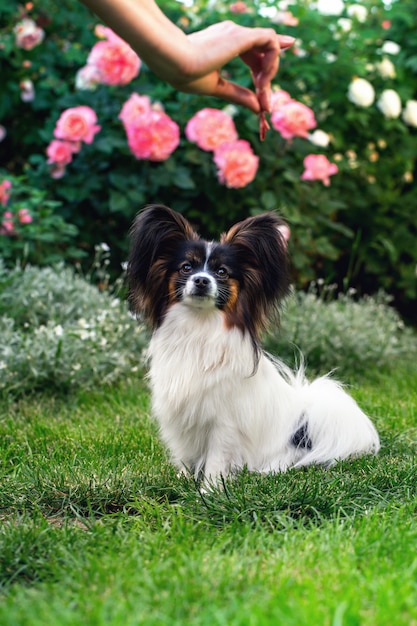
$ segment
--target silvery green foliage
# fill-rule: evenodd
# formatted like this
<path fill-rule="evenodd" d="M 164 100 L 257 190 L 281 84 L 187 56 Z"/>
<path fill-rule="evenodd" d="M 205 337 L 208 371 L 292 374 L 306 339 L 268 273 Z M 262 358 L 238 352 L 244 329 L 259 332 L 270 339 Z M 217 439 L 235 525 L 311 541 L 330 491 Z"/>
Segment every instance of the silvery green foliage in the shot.
<path fill-rule="evenodd" d="M 0 394 L 11 392 L 18 394 L 40 388 L 55 388 L 66 389 L 79 386 L 89 388 L 99 385 L 114 382 L 136 371 L 140 365 L 142 350 L 146 342 L 143 327 L 129 316 L 126 303 L 108 292 L 100 290 L 69 268 L 60 266 L 40 268 L 36 267 L 19 268 L 9 271 L 0 266 Z"/>
<path fill-rule="evenodd" d="M 405 359 L 417 354 L 417 338 L 411 329 L 406 327 L 396 310 L 390 304 L 391 298 L 383 293 L 357 299 L 354 290 L 336 295 L 334 287 L 314 283 L 308 292 L 293 292 L 285 302 L 281 317 L 281 327 L 267 338 L 266 346 L 268 350 L 288 363 L 292 363 L 303 358 L 309 370 L 325 372 L 337 369 L 342 375 L 346 373 L 352 374 L 387 366 L 400 359 Z"/>

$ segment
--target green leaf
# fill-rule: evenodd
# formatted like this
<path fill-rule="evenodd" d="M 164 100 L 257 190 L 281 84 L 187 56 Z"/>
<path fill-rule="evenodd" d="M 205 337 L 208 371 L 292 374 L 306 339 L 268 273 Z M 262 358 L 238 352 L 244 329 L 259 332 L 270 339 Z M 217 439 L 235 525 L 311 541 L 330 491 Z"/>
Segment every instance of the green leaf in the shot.
<path fill-rule="evenodd" d="M 126 195 L 120 192 L 113 190 L 110 191 L 109 206 L 109 210 L 113 213 L 122 213 L 126 211 L 129 207 L 129 202 Z"/>

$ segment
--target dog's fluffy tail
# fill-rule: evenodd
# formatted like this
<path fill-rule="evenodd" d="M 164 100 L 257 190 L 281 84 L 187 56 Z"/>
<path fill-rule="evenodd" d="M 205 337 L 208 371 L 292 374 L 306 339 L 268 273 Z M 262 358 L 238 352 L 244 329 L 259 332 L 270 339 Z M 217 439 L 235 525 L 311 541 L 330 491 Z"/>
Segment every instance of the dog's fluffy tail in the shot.
<path fill-rule="evenodd" d="M 311 383 L 305 382 L 302 389 L 305 426 L 311 444 L 306 452 L 295 466 L 301 466 L 315 463 L 319 464 L 330 465 L 336 461 L 365 454 L 376 454 L 380 447 L 379 436 L 371 421 L 359 407 L 353 398 L 346 393 L 340 384 L 329 377 L 321 377 Z"/>

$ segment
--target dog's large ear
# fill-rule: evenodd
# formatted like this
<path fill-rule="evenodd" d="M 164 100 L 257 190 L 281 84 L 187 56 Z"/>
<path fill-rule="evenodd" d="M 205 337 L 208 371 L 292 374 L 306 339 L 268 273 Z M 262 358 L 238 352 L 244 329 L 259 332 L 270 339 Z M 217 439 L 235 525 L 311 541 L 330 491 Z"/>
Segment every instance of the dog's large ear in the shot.
<path fill-rule="evenodd" d="M 141 313 L 154 326 L 158 325 L 160 317 L 167 302 L 168 270 L 176 251 L 183 241 L 198 239 L 198 235 L 182 215 L 163 205 L 150 205 L 140 212 L 133 223 L 130 233 L 131 242 L 127 273 L 129 289 L 129 299 L 131 310 L 136 313 Z"/>
<path fill-rule="evenodd" d="M 287 242 L 290 231 L 286 223 L 275 214 L 271 212 L 248 218 L 236 224 L 226 233 L 222 236 L 221 243 L 231 245 L 242 273 L 242 281 L 249 312 L 257 321 L 261 327 L 265 326 L 277 307 L 282 298 L 288 293 L 290 284 L 289 259 L 287 249 Z"/>

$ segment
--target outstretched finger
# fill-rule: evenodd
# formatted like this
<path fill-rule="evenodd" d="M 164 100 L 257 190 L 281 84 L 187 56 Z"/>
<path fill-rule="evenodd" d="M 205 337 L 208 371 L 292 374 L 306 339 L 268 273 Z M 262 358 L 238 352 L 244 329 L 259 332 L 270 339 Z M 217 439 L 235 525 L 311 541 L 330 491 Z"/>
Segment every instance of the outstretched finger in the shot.
<path fill-rule="evenodd" d="M 269 31 L 271 36 L 262 44 L 254 47 L 241 55 L 242 59 L 250 68 L 261 110 L 266 111 L 270 111 L 271 82 L 277 73 L 279 68 L 280 54 L 281 50 L 288 48 L 295 42 L 294 37 L 278 35 L 273 31 Z"/>
<path fill-rule="evenodd" d="M 170 84 L 184 92 L 217 97 L 237 105 L 245 107 L 255 113 L 259 113 L 261 111 L 258 96 L 252 91 L 237 84 L 229 81 L 223 78 L 217 70 L 206 76 L 178 85 L 172 83 Z"/>
<path fill-rule="evenodd" d="M 252 91 L 237 84 L 226 80 L 219 76 L 219 80 L 212 95 L 223 99 L 234 104 L 243 106 L 255 113 L 260 113 L 261 109 L 260 101 L 258 95 Z"/>

